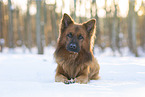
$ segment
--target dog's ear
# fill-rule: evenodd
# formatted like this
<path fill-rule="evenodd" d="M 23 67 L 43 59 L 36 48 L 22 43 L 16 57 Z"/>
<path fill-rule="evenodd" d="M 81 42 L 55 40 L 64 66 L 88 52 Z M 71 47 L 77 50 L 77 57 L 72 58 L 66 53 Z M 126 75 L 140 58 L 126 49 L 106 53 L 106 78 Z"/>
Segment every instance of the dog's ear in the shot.
<path fill-rule="evenodd" d="M 66 28 L 71 24 L 75 22 L 73 20 L 68 14 L 64 13 L 64 14 L 61 21 L 61 31 L 62 33 L 65 29 Z"/>
<path fill-rule="evenodd" d="M 95 27 L 96 23 L 96 19 L 92 19 L 82 24 L 85 26 L 85 27 L 88 34 L 89 35 L 91 36 L 93 33 L 93 31 Z"/>

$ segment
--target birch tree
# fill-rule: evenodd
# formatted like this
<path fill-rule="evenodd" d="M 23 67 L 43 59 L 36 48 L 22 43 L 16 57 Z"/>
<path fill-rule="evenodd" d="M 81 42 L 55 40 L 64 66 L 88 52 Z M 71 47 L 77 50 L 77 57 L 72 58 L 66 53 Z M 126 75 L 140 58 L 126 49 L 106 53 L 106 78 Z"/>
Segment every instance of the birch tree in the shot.
<path fill-rule="evenodd" d="M 134 9 L 135 5 L 135 0 L 130 0 L 129 5 L 128 21 L 128 45 L 131 52 L 135 54 L 135 56 L 138 56 L 137 48 L 136 33 L 136 15 L 137 15 Z"/>
<path fill-rule="evenodd" d="M 142 35 L 142 47 L 145 53 L 145 14 L 144 16 L 144 22 L 143 20 L 144 24 L 143 27 L 144 25 L 144 27 Z"/>
<path fill-rule="evenodd" d="M 31 18 L 30 14 L 29 9 L 31 2 L 31 0 L 28 0 L 27 5 L 27 15 L 26 19 L 27 23 L 26 26 L 27 24 L 27 41 L 26 39 L 29 51 L 30 52 L 31 52 L 32 42 L 32 35 L 31 24 L 32 26 L 31 22 Z"/>
<path fill-rule="evenodd" d="M 16 15 L 17 21 L 16 20 L 17 24 L 17 26 L 16 24 L 17 28 L 18 39 L 17 44 L 20 46 L 24 45 L 23 44 L 22 38 L 22 34 L 20 30 L 20 20 L 19 9 L 17 7 L 16 11 Z"/>
<path fill-rule="evenodd" d="M 3 36 L 3 32 L 2 27 L 3 29 L 2 21 L 3 23 L 2 12 L 2 2 L 0 0 L 0 52 L 4 51 L 3 50 L 4 41 Z"/>
<path fill-rule="evenodd" d="M 76 20 L 76 0 L 74 0 L 74 18 L 73 18 L 75 22 Z"/>
<path fill-rule="evenodd" d="M 144 52 L 145 52 L 145 14 L 143 17 L 143 30 L 141 34 L 141 45 Z M 145 3 L 142 2 L 142 5 L 145 9 Z"/>
<path fill-rule="evenodd" d="M 54 35 L 54 39 L 56 42 L 58 35 L 57 31 L 58 33 L 57 29 L 56 20 L 57 20 L 56 18 L 55 7 L 56 9 L 56 4 L 54 4 L 49 6 L 52 6 L 52 9 L 50 10 L 51 18 L 52 32 L 52 34 Z"/>
<path fill-rule="evenodd" d="M 37 9 L 36 18 L 36 38 L 38 51 L 38 54 L 43 54 L 43 49 L 41 35 L 41 23 L 40 25 L 41 21 L 41 16 L 40 18 L 41 12 L 40 14 L 41 6 L 41 0 L 36 0 Z"/>
<path fill-rule="evenodd" d="M 112 32 L 111 45 L 113 51 L 117 50 L 116 49 L 116 36 L 117 32 L 116 32 L 117 18 L 117 3 L 116 5 L 114 0 L 114 2 L 115 10 L 112 24 Z"/>
<path fill-rule="evenodd" d="M 9 25 L 8 30 L 8 34 L 9 44 L 9 48 L 12 49 L 14 48 L 14 39 L 13 26 L 13 9 L 12 5 L 11 0 L 8 0 L 8 4 L 9 14 L 9 23 L 8 27 Z"/>

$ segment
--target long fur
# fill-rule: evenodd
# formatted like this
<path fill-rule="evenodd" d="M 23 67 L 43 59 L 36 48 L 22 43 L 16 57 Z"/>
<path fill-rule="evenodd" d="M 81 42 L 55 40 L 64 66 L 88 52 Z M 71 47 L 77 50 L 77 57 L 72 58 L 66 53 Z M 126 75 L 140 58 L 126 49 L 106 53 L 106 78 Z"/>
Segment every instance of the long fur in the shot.
<path fill-rule="evenodd" d="M 98 73 L 99 75 L 99 69 L 100 69 L 99 65 L 92 52 L 93 44 L 94 46 L 95 30 L 95 20 L 91 20 L 82 24 L 78 24 L 74 23 L 70 16 L 69 16 L 66 14 L 65 13 L 61 21 L 60 27 L 60 31 L 57 46 L 54 55 L 56 61 L 58 65 L 56 70 L 55 81 L 58 82 L 65 82 L 63 83 L 70 82 L 68 81 L 72 79 L 75 81 L 73 82 L 82 83 L 86 83 L 90 80 L 93 79 L 97 79 L 99 78 Z M 66 43 L 67 41 L 65 37 L 66 37 L 65 32 L 66 34 L 66 28 L 68 28 L 68 29 L 75 26 L 76 26 L 80 28 L 81 26 L 83 30 L 84 28 L 86 32 L 87 33 L 83 33 L 86 37 L 87 35 L 86 39 L 82 40 L 84 41 L 79 52 L 77 53 L 70 53 L 66 48 Z M 80 33 L 83 31 L 80 31 L 76 33 Z"/>

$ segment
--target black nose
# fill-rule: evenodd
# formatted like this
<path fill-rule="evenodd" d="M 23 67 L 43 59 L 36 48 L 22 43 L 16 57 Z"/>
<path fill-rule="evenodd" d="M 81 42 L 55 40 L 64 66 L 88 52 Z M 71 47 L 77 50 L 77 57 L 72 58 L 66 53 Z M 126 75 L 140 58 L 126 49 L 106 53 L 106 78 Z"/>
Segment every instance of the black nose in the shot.
<path fill-rule="evenodd" d="M 73 42 L 67 45 L 67 50 L 73 52 L 79 52 L 80 50 L 78 43 L 75 43 Z"/>
<path fill-rule="evenodd" d="M 70 46 L 71 49 L 76 49 L 76 44 L 75 43 L 71 43 Z"/>

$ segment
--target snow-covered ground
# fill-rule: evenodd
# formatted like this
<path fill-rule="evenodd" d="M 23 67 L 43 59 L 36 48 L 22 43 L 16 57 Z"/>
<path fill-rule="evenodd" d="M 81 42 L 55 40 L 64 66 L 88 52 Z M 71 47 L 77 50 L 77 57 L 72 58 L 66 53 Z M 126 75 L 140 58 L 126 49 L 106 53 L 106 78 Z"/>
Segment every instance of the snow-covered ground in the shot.
<path fill-rule="evenodd" d="M 25 54 L 21 53 L 21 50 L 17 50 L 14 54 L 10 54 L 6 51 L 3 52 L 5 53 L 0 53 L 0 97 L 145 97 L 145 57 L 141 57 L 137 58 L 133 57 L 120 57 L 106 56 L 95 53 L 96 58 L 97 58 L 101 68 L 100 73 L 101 79 L 96 81 L 97 80 L 93 80 L 86 84 L 78 84 L 76 83 L 67 85 L 63 83 L 56 83 L 54 80 L 55 73 L 55 69 L 57 65 L 54 61 L 53 56 L 54 48 L 52 47 L 48 47 L 50 48 L 46 48 L 46 53 L 43 55 L 31 54 L 27 52 Z"/>

